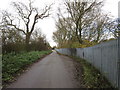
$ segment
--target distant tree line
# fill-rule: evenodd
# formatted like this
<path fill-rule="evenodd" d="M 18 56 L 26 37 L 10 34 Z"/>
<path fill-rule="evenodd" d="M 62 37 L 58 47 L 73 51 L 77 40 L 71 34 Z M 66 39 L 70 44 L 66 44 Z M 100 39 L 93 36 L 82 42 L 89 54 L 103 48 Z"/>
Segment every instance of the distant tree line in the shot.
<path fill-rule="evenodd" d="M 36 24 L 38 23 L 39 19 L 43 19 L 50 16 L 49 12 L 51 8 L 51 4 L 50 6 L 46 6 L 42 11 L 38 10 L 38 8 L 33 6 L 33 1 L 29 0 L 28 1 L 28 3 L 16 2 L 12 2 L 12 5 L 14 9 L 15 7 L 15 12 L 11 13 L 7 11 L 1 11 L 1 21 L 0 26 L 2 33 L 2 45 L 3 53 L 17 52 L 16 53 L 23 51 L 39 50 L 39 51 L 43 50 L 47 50 L 51 47 L 50 46 L 46 39 L 45 35 L 43 35 L 40 31 L 40 29 L 37 29 Z"/>
<path fill-rule="evenodd" d="M 17 53 L 24 51 L 26 51 L 26 48 L 25 37 L 22 36 L 20 32 L 12 29 L 13 30 L 9 30 L 5 29 L 6 30 L 1 30 L 3 31 L 2 34 L 3 32 L 2 37 L 2 50 L 3 54 L 14 52 Z M 51 48 L 49 44 L 46 40 L 46 39 L 45 35 L 41 34 L 40 30 L 39 33 L 37 29 L 31 36 L 29 43 L 29 51 L 38 51 L 47 50 Z"/>
<path fill-rule="evenodd" d="M 120 37 L 120 32 L 117 27 L 118 25 L 118 20 L 113 20 L 109 14 L 105 14 L 101 9 L 104 4 L 103 1 L 94 0 L 93 2 L 81 2 L 77 0 L 72 1 L 68 0 L 64 3 L 65 8 L 64 10 L 60 8 L 58 9 L 59 11 L 58 15 L 58 19 L 56 20 L 56 24 L 57 32 L 56 30 L 53 34 L 53 38 L 56 43 L 57 43 L 59 48 L 63 48 L 70 47 L 70 48 L 85 47 L 92 46 L 104 41 L 106 41 L 109 39 L 116 39 L 119 35 Z M 65 11 L 67 13 L 64 13 Z M 62 12 L 63 10 L 64 12 Z"/>

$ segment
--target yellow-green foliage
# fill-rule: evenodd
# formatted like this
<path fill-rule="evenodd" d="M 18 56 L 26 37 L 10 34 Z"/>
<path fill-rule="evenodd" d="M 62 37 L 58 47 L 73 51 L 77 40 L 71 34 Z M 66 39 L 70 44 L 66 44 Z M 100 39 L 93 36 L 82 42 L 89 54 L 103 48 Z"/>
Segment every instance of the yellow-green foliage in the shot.
<path fill-rule="evenodd" d="M 80 44 L 81 48 L 89 47 L 93 46 L 97 44 L 96 42 L 92 42 L 88 40 L 84 40 L 83 43 L 84 44 Z"/>
<path fill-rule="evenodd" d="M 70 41 L 66 43 L 64 43 L 64 45 L 61 45 L 63 46 L 58 48 L 82 48 L 89 47 L 93 46 L 97 44 L 96 42 L 92 42 L 88 40 L 84 40 L 82 44 L 81 44 L 77 41 Z"/>

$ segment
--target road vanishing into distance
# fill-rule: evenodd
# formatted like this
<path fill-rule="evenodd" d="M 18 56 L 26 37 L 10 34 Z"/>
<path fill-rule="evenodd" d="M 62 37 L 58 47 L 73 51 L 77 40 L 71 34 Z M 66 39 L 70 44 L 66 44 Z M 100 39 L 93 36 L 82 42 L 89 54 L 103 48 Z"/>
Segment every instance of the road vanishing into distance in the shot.
<path fill-rule="evenodd" d="M 79 82 L 75 78 L 74 74 L 75 68 L 73 60 L 71 58 L 61 55 L 57 54 L 54 50 L 53 53 L 52 53 L 36 63 L 35 63 L 30 67 L 29 68 L 29 69 L 18 77 L 16 81 L 9 85 L 7 88 L 79 88 Z"/>

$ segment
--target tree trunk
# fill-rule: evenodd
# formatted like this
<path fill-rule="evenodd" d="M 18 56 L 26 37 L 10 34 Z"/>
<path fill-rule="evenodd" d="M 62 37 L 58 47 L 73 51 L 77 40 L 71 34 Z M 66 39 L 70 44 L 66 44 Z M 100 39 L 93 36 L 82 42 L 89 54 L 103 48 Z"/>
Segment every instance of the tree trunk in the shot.
<path fill-rule="evenodd" d="M 79 31 L 79 43 L 82 44 L 83 43 L 82 36 L 82 31 L 81 33 L 82 30 L 80 26 Z"/>
<path fill-rule="evenodd" d="M 83 43 L 82 36 L 82 25 L 81 20 L 82 16 L 79 16 L 79 17 L 76 23 L 76 33 L 78 40 L 78 41 L 81 45 Z"/>
<path fill-rule="evenodd" d="M 26 46 L 26 50 L 27 52 L 30 51 L 29 47 L 30 49 L 29 44 L 30 38 L 30 34 L 26 34 L 26 43 L 25 41 Z"/>
<path fill-rule="evenodd" d="M 100 29 L 96 29 L 98 30 L 97 33 L 97 38 L 96 43 L 98 43 L 100 39 Z"/>

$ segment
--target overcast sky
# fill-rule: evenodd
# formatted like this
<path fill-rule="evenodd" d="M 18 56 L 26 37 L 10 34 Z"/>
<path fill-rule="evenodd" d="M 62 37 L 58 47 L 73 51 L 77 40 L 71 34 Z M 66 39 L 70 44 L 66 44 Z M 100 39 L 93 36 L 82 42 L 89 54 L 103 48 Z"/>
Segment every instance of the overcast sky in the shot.
<path fill-rule="evenodd" d="M 38 26 L 41 28 L 42 33 L 44 33 L 46 35 L 47 39 L 51 46 L 57 45 L 56 44 L 52 39 L 52 34 L 55 30 L 56 31 L 54 18 L 56 17 L 57 8 L 60 4 L 61 2 L 62 4 L 62 0 L 35 0 L 35 3 L 36 7 L 40 7 L 41 8 L 45 6 L 46 5 L 50 5 L 48 4 L 54 3 L 53 10 L 55 11 L 52 11 L 52 15 L 48 18 L 41 20 L 40 21 L 37 25 Z M 115 18 L 119 17 L 118 16 L 118 1 L 120 1 L 120 0 L 106 0 L 105 2 L 105 6 L 103 8 L 104 12 L 107 13 L 111 13 L 111 15 Z M 8 11 L 12 9 L 11 4 L 10 6 L 11 1 L 14 2 L 12 1 L 17 1 L 26 2 L 27 0 L 0 0 L 0 10 L 5 10 L 7 9 Z"/>

